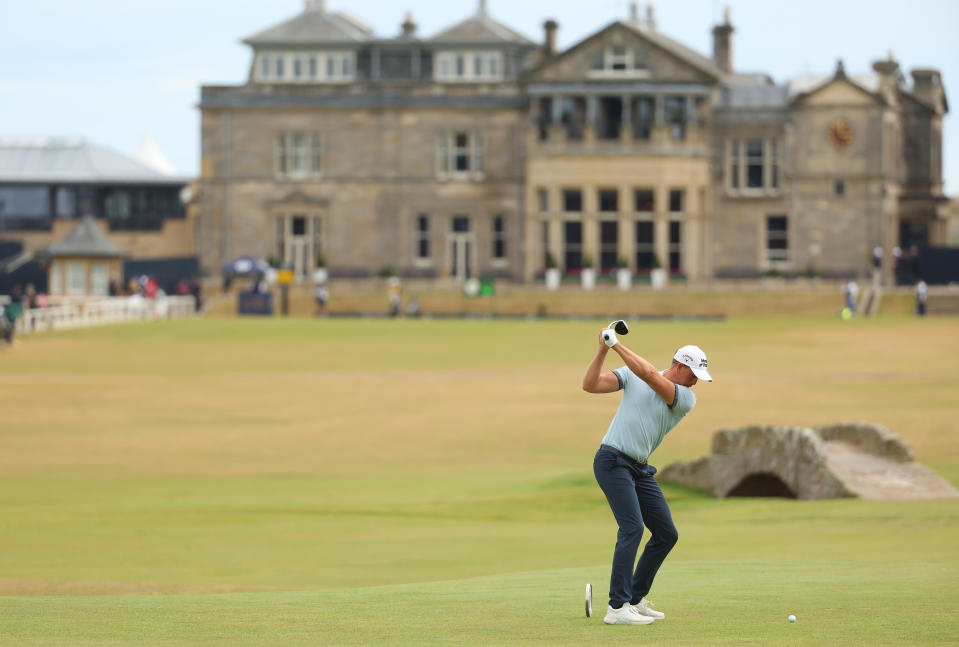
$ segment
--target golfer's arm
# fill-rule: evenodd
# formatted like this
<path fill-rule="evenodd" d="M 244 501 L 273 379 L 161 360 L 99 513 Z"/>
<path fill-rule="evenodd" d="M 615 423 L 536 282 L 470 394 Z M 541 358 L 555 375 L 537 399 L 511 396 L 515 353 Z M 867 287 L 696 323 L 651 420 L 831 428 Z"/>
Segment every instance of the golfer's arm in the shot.
<path fill-rule="evenodd" d="M 676 388 L 674 383 L 660 374 L 652 364 L 626 347 L 621 342 L 612 347 L 620 356 L 628 368 L 661 396 L 668 406 L 672 406 L 675 396 Z"/>
<path fill-rule="evenodd" d="M 601 373 L 607 350 L 604 346 L 598 352 L 588 366 L 582 382 L 582 387 L 584 391 L 591 393 L 610 393 L 619 390 L 619 380 L 611 371 L 604 374 Z"/>

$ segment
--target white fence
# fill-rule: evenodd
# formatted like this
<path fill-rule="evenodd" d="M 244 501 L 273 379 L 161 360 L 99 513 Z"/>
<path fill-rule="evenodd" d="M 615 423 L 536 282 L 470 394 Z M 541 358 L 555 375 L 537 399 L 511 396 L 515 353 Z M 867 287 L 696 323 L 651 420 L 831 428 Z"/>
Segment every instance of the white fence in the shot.
<path fill-rule="evenodd" d="M 171 296 L 149 299 L 137 296 L 101 299 L 94 301 L 79 301 L 59 304 L 43 308 L 24 309 L 16 324 L 18 334 L 27 334 L 52 330 L 59 330 L 90 327 L 108 324 L 135 321 L 184 318 L 195 315 L 195 300 L 193 296 Z"/>

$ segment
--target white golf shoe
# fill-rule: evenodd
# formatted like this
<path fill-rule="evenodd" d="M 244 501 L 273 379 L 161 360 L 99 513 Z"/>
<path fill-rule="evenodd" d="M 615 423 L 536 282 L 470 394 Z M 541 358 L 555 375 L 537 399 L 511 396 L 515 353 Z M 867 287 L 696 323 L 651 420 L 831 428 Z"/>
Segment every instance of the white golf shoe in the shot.
<path fill-rule="evenodd" d="M 640 615 L 635 612 L 627 601 L 621 608 L 615 610 L 612 606 L 608 606 L 607 612 L 604 618 L 603 623 L 610 625 L 646 625 L 654 622 L 654 618 Z"/>
<path fill-rule="evenodd" d="M 666 618 L 664 613 L 652 609 L 652 603 L 644 597 L 638 604 L 630 605 L 633 611 L 642 616 L 657 620 Z"/>

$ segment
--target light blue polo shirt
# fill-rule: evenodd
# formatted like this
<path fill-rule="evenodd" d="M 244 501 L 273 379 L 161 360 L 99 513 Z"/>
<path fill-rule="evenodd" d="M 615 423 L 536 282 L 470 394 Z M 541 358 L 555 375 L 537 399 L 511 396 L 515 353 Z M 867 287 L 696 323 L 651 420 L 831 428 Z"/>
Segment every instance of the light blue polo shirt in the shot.
<path fill-rule="evenodd" d="M 696 397 L 690 388 L 680 385 L 676 385 L 676 396 L 673 406 L 669 407 L 660 395 L 627 367 L 623 366 L 614 370 L 624 393 L 619 407 L 602 442 L 619 450 L 641 462 L 645 462 L 662 441 L 666 435 L 696 405 Z"/>

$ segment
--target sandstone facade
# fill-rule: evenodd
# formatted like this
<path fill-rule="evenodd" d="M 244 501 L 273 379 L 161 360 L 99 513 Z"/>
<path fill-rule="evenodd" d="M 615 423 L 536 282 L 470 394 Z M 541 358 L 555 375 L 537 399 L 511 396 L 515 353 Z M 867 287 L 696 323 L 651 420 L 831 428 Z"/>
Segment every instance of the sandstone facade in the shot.
<path fill-rule="evenodd" d="M 911 86 L 903 81 L 895 60 L 876 61 L 869 75 L 847 75 L 841 63 L 831 75 L 775 82 L 764 74 L 737 74 L 731 59 L 732 24 L 717 26 L 713 59 L 702 56 L 659 32 L 651 15 L 617 20 L 564 51 L 555 51 L 555 23 L 547 22 L 545 44 L 539 45 L 490 17 L 482 2 L 476 14 L 428 39 L 420 39 L 410 18 L 396 38 L 379 38 L 355 19 L 312 1 L 301 14 L 246 40 L 254 52 L 247 84 L 201 89 L 202 157 L 197 248 L 206 269 L 246 253 L 289 264 L 303 277 L 322 259 L 333 276 L 370 276 L 388 267 L 410 276 L 462 278 L 485 275 L 530 282 L 541 275 L 550 257 L 569 275 L 591 266 L 608 275 L 623 265 L 641 276 L 660 265 L 675 279 L 754 277 L 769 273 L 854 277 L 868 272 L 877 245 L 891 258 L 894 245 L 944 244 L 947 233 L 941 170 L 941 122 L 948 105 L 936 70 L 913 70 Z"/>

